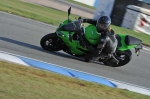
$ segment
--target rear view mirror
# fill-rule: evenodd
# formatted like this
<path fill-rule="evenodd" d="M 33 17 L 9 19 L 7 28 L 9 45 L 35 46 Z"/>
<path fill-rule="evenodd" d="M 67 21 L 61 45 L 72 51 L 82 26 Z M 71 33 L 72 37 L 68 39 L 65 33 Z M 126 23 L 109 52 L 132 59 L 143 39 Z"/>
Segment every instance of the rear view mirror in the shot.
<path fill-rule="evenodd" d="M 71 12 L 71 6 L 68 10 L 68 24 L 69 22 L 69 16 Z"/>
<path fill-rule="evenodd" d="M 68 17 L 70 15 L 71 11 L 71 6 L 68 10 Z"/>

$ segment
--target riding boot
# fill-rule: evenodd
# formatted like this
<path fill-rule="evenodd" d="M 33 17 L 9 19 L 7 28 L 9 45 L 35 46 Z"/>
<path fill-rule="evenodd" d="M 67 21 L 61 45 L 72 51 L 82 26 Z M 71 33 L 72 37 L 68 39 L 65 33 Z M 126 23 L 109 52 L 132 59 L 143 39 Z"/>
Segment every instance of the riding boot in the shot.
<path fill-rule="evenodd" d="M 109 54 L 107 54 L 103 52 L 100 53 L 96 55 L 95 54 L 93 59 L 96 61 L 97 61 L 101 58 L 102 59 L 107 59 L 111 58 L 111 55 Z"/>
<path fill-rule="evenodd" d="M 85 63 L 86 62 L 92 62 L 94 59 L 94 54 L 90 52 L 88 53 L 84 56 Z"/>
<path fill-rule="evenodd" d="M 119 60 L 112 54 L 111 58 L 112 57 L 113 58 L 113 62 L 117 64 L 119 63 Z"/>

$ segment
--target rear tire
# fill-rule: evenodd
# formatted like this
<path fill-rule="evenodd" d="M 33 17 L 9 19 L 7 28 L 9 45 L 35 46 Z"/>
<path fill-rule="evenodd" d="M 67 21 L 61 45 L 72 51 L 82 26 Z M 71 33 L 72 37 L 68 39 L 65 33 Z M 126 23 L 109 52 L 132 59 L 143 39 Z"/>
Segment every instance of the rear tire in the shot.
<path fill-rule="evenodd" d="M 40 43 L 41 47 L 46 50 L 53 51 L 57 51 L 62 50 L 63 46 L 63 44 L 61 40 L 57 37 L 56 33 L 51 33 L 46 35 L 41 39 Z"/>
<path fill-rule="evenodd" d="M 117 60 L 119 60 L 119 62 L 117 65 L 116 62 L 115 63 L 113 58 L 111 58 L 104 62 L 104 64 L 112 67 L 118 67 L 123 66 L 130 62 L 131 58 L 132 58 L 132 54 L 130 50 L 125 50 L 127 51 L 116 51 L 116 55 L 114 55 Z"/>

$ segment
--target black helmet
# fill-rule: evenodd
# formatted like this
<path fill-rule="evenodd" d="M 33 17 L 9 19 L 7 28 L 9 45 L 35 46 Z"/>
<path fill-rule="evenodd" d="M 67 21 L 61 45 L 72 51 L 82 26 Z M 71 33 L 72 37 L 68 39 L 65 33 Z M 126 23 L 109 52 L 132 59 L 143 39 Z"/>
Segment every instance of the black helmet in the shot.
<path fill-rule="evenodd" d="M 110 25 L 111 24 L 111 20 L 109 16 L 101 16 L 97 21 L 96 27 L 98 32 L 104 32 L 106 29 L 107 31 L 107 29 Z"/>

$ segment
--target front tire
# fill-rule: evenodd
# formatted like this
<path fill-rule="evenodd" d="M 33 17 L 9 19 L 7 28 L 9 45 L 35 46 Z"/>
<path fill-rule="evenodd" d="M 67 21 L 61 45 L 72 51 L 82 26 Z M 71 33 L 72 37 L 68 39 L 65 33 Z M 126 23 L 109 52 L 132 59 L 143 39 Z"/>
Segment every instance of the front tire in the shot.
<path fill-rule="evenodd" d="M 123 66 L 130 62 L 131 58 L 132 58 L 132 54 L 130 50 L 125 50 L 127 51 L 116 51 L 116 55 L 114 55 L 117 60 L 119 60 L 119 63 L 117 64 L 115 63 L 113 58 L 111 58 L 104 62 L 104 64 L 112 67 L 118 67 Z"/>
<path fill-rule="evenodd" d="M 63 44 L 61 40 L 57 37 L 56 33 L 51 33 L 46 35 L 41 39 L 40 43 L 41 47 L 46 50 L 53 51 L 57 51 L 62 50 L 63 46 Z"/>

